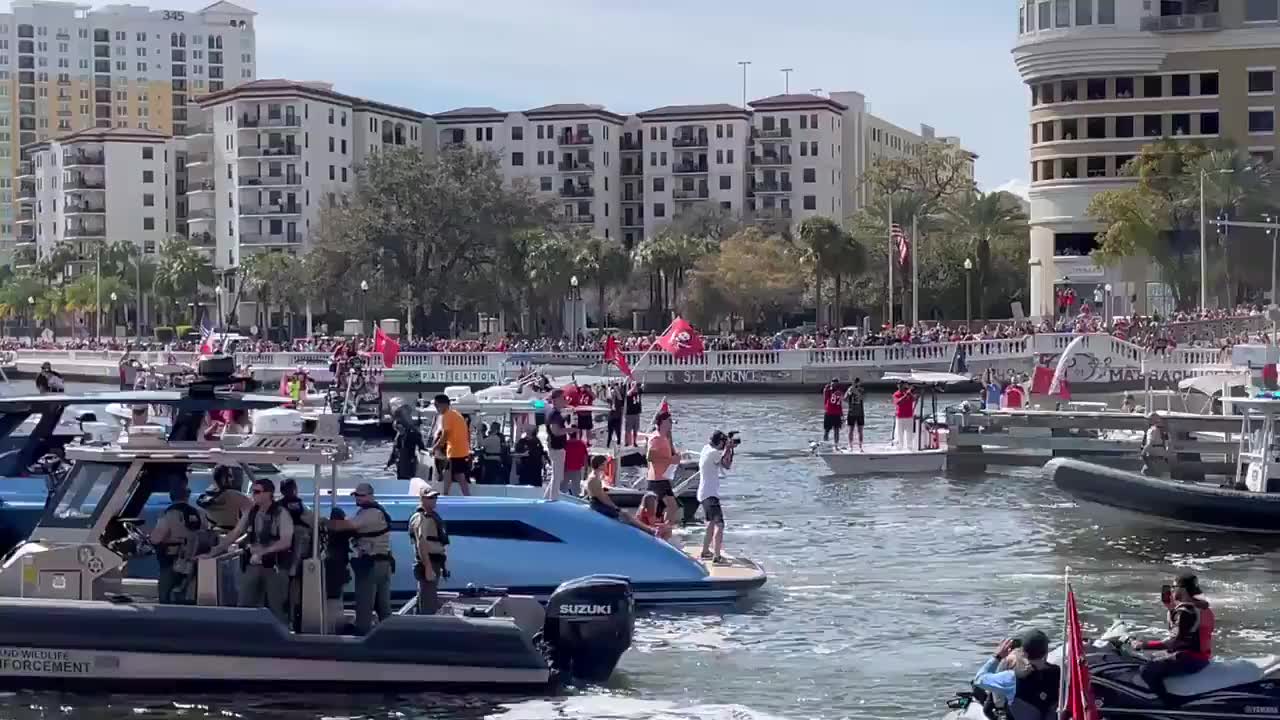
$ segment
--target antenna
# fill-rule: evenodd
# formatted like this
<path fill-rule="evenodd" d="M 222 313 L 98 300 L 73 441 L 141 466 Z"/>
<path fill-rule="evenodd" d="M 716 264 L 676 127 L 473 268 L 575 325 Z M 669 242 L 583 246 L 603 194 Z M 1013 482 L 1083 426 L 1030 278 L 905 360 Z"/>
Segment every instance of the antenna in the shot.
<path fill-rule="evenodd" d="M 738 61 L 738 63 L 742 68 L 743 78 L 742 101 L 742 107 L 747 108 L 747 82 L 748 66 L 753 63 L 748 60 L 746 61 Z"/>
<path fill-rule="evenodd" d="M 784 93 L 789 94 L 789 80 L 790 74 L 795 70 L 789 67 L 787 68 L 782 68 L 781 71 L 784 75 Z"/>

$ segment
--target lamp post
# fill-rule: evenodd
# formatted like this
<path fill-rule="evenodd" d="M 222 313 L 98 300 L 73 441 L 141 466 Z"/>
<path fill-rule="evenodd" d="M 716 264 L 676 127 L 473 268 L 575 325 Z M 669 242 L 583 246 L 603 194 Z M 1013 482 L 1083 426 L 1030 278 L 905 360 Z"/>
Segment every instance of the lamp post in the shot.
<path fill-rule="evenodd" d="M 362 334 L 364 329 L 364 325 L 367 324 L 367 293 L 369 289 L 369 285 L 366 280 L 362 280 L 360 284 L 362 303 Z"/>
<path fill-rule="evenodd" d="M 111 336 L 114 341 L 116 334 L 114 316 L 115 305 L 118 299 L 117 293 L 113 291 L 109 294 L 110 305 L 108 317 L 112 332 Z"/>
<path fill-rule="evenodd" d="M 1276 305 L 1280 303 L 1277 297 L 1277 244 L 1278 234 L 1275 227 L 1267 227 L 1266 232 L 1273 245 L 1271 272 L 1271 305 Z M 1269 225 L 1273 223 L 1273 217 L 1269 214 L 1262 214 L 1263 221 Z"/>
<path fill-rule="evenodd" d="M 224 320 L 223 301 L 224 290 L 220 283 L 215 286 L 215 294 L 218 317 L 217 328 L 222 329 Z"/>
<path fill-rule="evenodd" d="M 1110 327 L 1111 313 L 1112 312 L 1111 307 L 1113 288 L 1112 284 L 1106 283 L 1104 286 L 1104 322 L 1107 327 Z"/>
<path fill-rule="evenodd" d="M 1200 241 L 1201 267 L 1200 278 L 1201 282 L 1200 297 L 1200 303 L 1201 309 L 1206 309 L 1208 305 L 1207 239 L 1206 204 L 1205 184 L 1208 172 L 1201 167 L 1200 172 L 1200 215 L 1199 219 L 1200 225 Z M 1218 169 L 1214 174 L 1229 174 L 1234 171 L 1230 168 Z"/>
<path fill-rule="evenodd" d="M 972 259 L 967 258 L 964 260 L 963 267 L 965 272 L 966 300 L 966 325 L 972 325 L 971 294 L 971 274 L 973 267 Z"/>
<path fill-rule="evenodd" d="M 34 348 L 35 336 L 36 335 L 35 328 L 34 308 L 35 300 L 33 296 L 28 296 L 27 301 L 29 312 L 29 318 L 31 337 L 31 343 Z"/>
<path fill-rule="evenodd" d="M 577 308 L 577 303 L 579 280 L 577 276 L 573 275 L 570 279 L 570 287 L 571 285 L 570 298 L 571 324 L 572 330 L 570 339 L 576 346 L 577 338 L 577 321 L 578 317 Z"/>

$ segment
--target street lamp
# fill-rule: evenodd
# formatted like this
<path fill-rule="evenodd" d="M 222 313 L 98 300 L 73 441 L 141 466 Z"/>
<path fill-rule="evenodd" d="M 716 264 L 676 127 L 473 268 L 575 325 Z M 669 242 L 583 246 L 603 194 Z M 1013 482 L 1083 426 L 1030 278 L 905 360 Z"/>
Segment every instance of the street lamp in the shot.
<path fill-rule="evenodd" d="M 34 348 L 35 334 L 35 327 L 34 308 L 35 300 L 33 296 L 28 296 L 27 301 L 29 312 L 29 321 L 31 329 L 31 343 Z"/>
<path fill-rule="evenodd" d="M 222 285 L 219 284 L 215 286 L 215 293 L 218 316 L 218 327 L 221 328 L 224 321 L 223 300 L 224 291 Z"/>
<path fill-rule="evenodd" d="M 1104 322 L 1108 328 L 1110 325 L 1111 306 L 1113 287 L 1109 282 L 1104 285 Z"/>
<path fill-rule="evenodd" d="M 116 335 L 115 328 L 114 313 L 115 305 L 118 299 L 117 293 L 113 291 L 109 294 L 110 304 L 110 309 L 108 314 L 109 322 L 111 323 L 112 335 L 112 339 L 114 340 Z"/>
<path fill-rule="evenodd" d="M 1273 247 L 1271 274 L 1271 305 L 1275 305 L 1280 304 L 1280 300 L 1277 299 L 1277 244 L 1278 234 L 1275 226 L 1266 228 L 1266 235 L 1271 239 Z M 1262 217 L 1264 222 L 1268 224 L 1273 224 L 1273 217 L 1269 214 L 1263 214 Z"/>
<path fill-rule="evenodd" d="M 966 287 L 966 321 L 967 325 L 972 325 L 971 294 L 971 273 L 973 268 L 973 264 L 971 258 L 966 258 L 963 263 L 963 267 L 965 271 Z"/>
<path fill-rule="evenodd" d="M 366 280 L 362 280 L 360 284 L 360 288 L 362 295 L 362 334 L 363 332 L 363 327 L 367 322 L 367 293 L 369 289 L 369 285 Z"/>
<path fill-rule="evenodd" d="M 1201 276 L 1200 303 L 1201 309 L 1206 309 L 1208 305 L 1207 239 L 1206 206 L 1205 184 L 1208 173 L 1205 169 L 1200 168 L 1200 232 Z M 1215 170 L 1213 174 L 1229 174 L 1234 171 L 1229 168 Z"/>
<path fill-rule="evenodd" d="M 573 275 L 570 279 L 571 292 L 570 295 L 570 306 L 572 319 L 571 324 L 572 329 L 571 338 L 571 342 L 577 343 L 577 321 L 578 317 L 577 308 L 577 303 L 579 280 L 577 276 Z"/>

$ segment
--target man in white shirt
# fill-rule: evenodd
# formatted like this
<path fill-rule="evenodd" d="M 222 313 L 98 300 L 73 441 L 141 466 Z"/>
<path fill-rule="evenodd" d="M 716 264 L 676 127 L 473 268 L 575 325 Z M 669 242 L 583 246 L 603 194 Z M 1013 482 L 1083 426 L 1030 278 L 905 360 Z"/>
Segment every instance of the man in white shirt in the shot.
<path fill-rule="evenodd" d="M 724 472 L 731 468 L 735 448 L 739 441 L 718 430 L 711 435 L 710 442 L 701 449 L 699 460 L 699 486 L 697 492 L 697 498 L 702 508 L 706 522 L 706 531 L 700 557 L 704 560 L 711 560 L 717 564 L 726 564 L 722 554 L 724 523 L 724 516 L 720 502 L 720 485 Z"/>

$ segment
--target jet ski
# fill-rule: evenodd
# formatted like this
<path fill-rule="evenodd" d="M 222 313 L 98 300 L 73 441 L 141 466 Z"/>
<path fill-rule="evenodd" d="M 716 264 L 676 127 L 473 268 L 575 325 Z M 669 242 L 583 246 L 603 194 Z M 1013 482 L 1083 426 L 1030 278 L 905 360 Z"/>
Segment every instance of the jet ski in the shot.
<path fill-rule="evenodd" d="M 1168 707 L 1145 685 L 1138 672 L 1154 656 L 1130 650 L 1127 625 L 1118 622 L 1086 649 L 1086 659 L 1090 672 L 1094 696 L 1104 718 L 1128 718 L 1156 720 L 1175 718 L 1209 718 L 1223 720 L 1280 714 L 1280 656 L 1215 660 L 1205 669 L 1192 675 L 1167 678 L 1165 682 L 1167 690 L 1182 701 L 1175 707 Z M 982 689 L 973 688 L 950 699 L 944 720 L 990 720 L 1001 716 L 1002 710 L 998 700 Z M 1059 647 L 1050 652 L 1049 661 L 1061 665 L 1063 650 Z"/>

